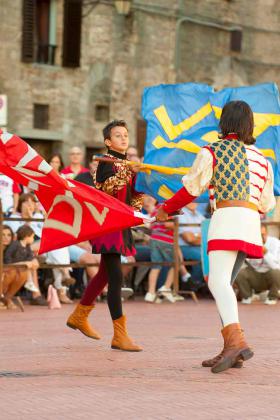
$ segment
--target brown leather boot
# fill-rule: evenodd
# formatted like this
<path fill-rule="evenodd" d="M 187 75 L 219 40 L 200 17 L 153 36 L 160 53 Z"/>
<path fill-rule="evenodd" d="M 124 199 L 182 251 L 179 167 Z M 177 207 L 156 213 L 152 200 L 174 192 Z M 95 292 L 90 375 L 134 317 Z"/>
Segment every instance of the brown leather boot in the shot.
<path fill-rule="evenodd" d="M 205 367 L 213 367 L 221 358 L 223 353 L 223 349 L 221 353 L 220 353 L 216 356 L 210 359 L 209 359 L 202 361 L 202 366 Z M 243 361 L 244 360 L 240 359 L 231 367 L 234 368 L 242 368 L 243 366 Z"/>
<path fill-rule="evenodd" d="M 93 339 L 100 339 L 101 337 L 98 332 L 93 329 L 90 324 L 88 320 L 88 317 L 90 313 L 94 307 L 94 305 L 88 306 L 78 304 L 75 309 L 74 311 L 69 317 L 66 325 L 71 328 L 76 330 L 77 329 L 81 331 L 84 335 Z"/>
<path fill-rule="evenodd" d="M 205 367 L 213 367 L 221 358 L 223 354 L 224 348 L 223 346 L 223 350 L 216 356 L 210 359 L 209 359 L 202 361 L 202 366 Z M 242 368 L 243 366 L 243 360 L 240 359 L 231 367 L 236 368 Z M 225 342 L 224 345 L 225 347 Z"/>
<path fill-rule="evenodd" d="M 113 320 L 114 331 L 114 335 L 112 340 L 111 347 L 113 349 L 117 349 L 125 351 L 136 352 L 142 351 L 142 348 L 137 345 L 133 343 L 132 339 L 128 336 L 126 326 L 126 318 L 124 314 L 123 316 L 117 319 L 118 320 Z"/>
<path fill-rule="evenodd" d="M 224 340 L 224 348 L 221 355 L 220 359 L 215 363 L 211 370 L 214 373 L 218 373 L 233 367 L 233 365 L 241 359 L 244 361 L 249 359 L 253 356 L 253 352 L 249 347 L 245 340 L 244 335 L 239 323 L 233 323 L 235 324 L 230 324 L 223 328 L 222 333 Z"/>

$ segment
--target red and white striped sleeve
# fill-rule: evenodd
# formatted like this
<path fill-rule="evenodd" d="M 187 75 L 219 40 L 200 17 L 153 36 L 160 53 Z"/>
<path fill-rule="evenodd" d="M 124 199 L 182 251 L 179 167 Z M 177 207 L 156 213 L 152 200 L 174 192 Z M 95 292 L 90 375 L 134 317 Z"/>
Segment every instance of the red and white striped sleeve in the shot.
<path fill-rule="evenodd" d="M 182 208 L 188 204 L 203 193 L 209 186 L 213 173 L 214 161 L 214 157 L 209 149 L 203 147 L 198 154 L 192 166 L 187 174 L 182 178 L 182 182 L 184 187 L 179 190 L 173 197 L 165 202 L 163 206 L 164 211 L 169 214 L 174 212 Z"/>

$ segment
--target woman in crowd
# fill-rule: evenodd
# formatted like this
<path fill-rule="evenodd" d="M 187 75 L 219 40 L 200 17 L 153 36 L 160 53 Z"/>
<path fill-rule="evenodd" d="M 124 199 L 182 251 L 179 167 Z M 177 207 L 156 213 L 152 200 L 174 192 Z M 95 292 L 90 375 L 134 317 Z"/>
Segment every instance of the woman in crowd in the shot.
<path fill-rule="evenodd" d="M 3 277 L 2 290 L 3 296 L 4 296 L 0 302 L 0 309 L 13 309 L 17 308 L 12 299 L 15 295 L 27 281 L 27 271 L 17 268 L 4 268 L 4 273 Z M 3 225 L 2 235 L 2 239 L 4 258 L 5 260 L 5 254 L 7 249 L 13 242 L 14 235 L 12 230 L 8 225 Z"/>

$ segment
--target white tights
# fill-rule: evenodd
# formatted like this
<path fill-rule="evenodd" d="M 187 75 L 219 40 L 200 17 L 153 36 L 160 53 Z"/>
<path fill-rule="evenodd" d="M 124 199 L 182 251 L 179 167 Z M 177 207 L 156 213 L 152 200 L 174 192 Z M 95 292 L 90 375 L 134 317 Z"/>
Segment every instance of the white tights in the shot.
<path fill-rule="evenodd" d="M 233 323 L 239 323 L 237 300 L 232 285 L 245 258 L 245 254 L 238 251 L 211 251 L 209 254 L 209 273 L 208 286 L 214 298 L 224 327 Z"/>

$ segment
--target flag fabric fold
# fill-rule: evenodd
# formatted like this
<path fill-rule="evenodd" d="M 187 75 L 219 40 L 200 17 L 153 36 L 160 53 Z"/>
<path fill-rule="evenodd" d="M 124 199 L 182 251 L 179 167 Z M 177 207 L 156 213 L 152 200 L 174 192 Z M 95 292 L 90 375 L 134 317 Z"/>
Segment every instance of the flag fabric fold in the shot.
<path fill-rule="evenodd" d="M 33 190 L 46 211 L 47 215 L 43 228 L 39 254 L 42 253 L 98 237 L 108 233 L 125 229 L 143 223 L 145 216 L 140 213 L 134 212 L 133 208 L 106 194 L 92 187 L 73 180 L 69 181 L 57 174 L 49 164 L 33 149 L 19 137 L 0 130 L 0 172 L 8 176 L 17 182 Z"/>
<path fill-rule="evenodd" d="M 279 93 L 277 87 L 274 83 L 267 83 L 246 87 L 226 88 L 218 92 L 208 85 L 199 83 L 184 83 L 186 84 L 160 85 L 144 89 L 142 104 L 142 114 L 147 123 L 147 134 L 145 148 L 144 163 L 161 165 L 173 168 L 179 168 L 187 173 L 201 147 L 218 140 L 219 122 L 223 106 L 231 100 L 244 100 L 250 105 L 254 113 L 254 120 L 255 124 L 254 133 L 256 140 L 256 145 L 269 160 L 273 167 L 275 180 L 275 195 L 280 195 L 280 108 Z M 149 174 L 139 173 L 136 185 L 137 190 L 152 195 L 161 201 L 170 197 L 181 188 L 181 175 L 167 175 L 154 171 Z M 208 195 L 204 194 L 199 201 L 208 201 Z"/>

